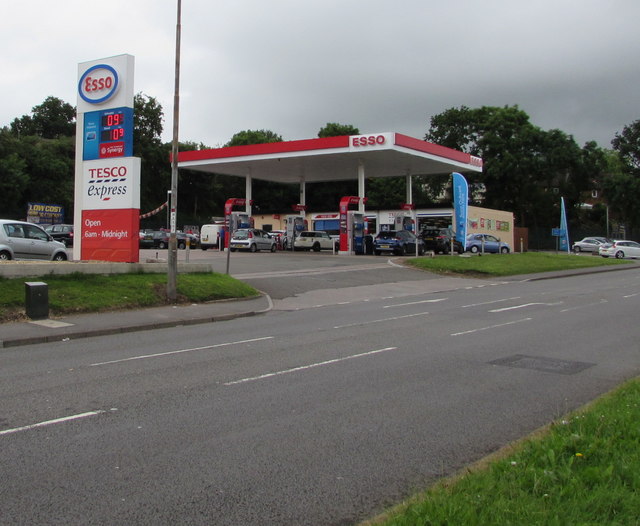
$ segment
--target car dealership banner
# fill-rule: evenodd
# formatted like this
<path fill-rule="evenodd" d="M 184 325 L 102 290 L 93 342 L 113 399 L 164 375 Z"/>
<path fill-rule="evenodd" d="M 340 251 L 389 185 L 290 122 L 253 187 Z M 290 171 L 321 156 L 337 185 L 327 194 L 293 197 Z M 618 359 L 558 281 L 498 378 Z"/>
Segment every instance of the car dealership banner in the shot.
<path fill-rule="evenodd" d="M 78 64 L 78 93 L 76 139 L 76 152 L 74 224 L 78 235 L 74 244 L 74 259 L 131 262 L 139 262 L 140 159 L 133 156 L 133 81 L 134 57 L 129 54 L 112 57 Z"/>

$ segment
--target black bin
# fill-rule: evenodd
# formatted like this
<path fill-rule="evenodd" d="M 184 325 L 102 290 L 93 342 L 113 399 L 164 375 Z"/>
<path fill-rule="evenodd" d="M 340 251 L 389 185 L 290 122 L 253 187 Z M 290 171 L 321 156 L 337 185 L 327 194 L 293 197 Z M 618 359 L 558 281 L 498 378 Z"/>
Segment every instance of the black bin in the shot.
<path fill-rule="evenodd" d="M 48 289 L 48 285 L 43 282 L 25 282 L 25 307 L 26 315 L 32 319 L 41 319 L 48 318 L 49 314 Z"/>

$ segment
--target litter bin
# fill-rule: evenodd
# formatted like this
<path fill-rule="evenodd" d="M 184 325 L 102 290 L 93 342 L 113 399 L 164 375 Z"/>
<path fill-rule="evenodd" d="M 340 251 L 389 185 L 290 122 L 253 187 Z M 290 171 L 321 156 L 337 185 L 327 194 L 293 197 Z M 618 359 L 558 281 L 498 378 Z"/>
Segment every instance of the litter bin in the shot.
<path fill-rule="evenodd" d="M 48 291 L 48 285 L 43 282 L 25 282 L 25 307 L 26 315 L 32 319 L 41 319 L 48 318 L 49 314 Z"/>

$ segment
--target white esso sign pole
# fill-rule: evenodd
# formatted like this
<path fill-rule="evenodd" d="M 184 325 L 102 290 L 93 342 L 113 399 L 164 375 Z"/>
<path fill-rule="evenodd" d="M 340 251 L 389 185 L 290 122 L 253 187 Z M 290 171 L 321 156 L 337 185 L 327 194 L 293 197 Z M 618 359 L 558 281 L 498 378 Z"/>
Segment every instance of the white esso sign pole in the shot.
<path fill-rule="evenodd" d="M 133 148 L 133 99 L 134 57 L 130 55 L 121 55 L 78 64 L 78 95 L 77 114 L 74 222 L 76 234 L 74 241 L 73 259 L 130 262 L 139 262 L 140 159 L 132 156 Z"/>

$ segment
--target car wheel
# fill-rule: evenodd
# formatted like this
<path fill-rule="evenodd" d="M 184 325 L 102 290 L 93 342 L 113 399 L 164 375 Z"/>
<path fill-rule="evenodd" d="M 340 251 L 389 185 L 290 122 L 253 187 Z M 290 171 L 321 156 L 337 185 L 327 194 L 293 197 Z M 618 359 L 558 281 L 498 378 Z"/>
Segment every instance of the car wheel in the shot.
<path fill-rule="evenodd" d="M 257 250 L 257 245 L 255 244 L 251 244 L 250 247 L 250 252 L 255 253 Z"/>
<path fill-rule="evenodd" d="M 381 255 L 381 251 L 377 250 L 375 250 L 374 253 L 376 256 L 380 256 Z"/>
<path fill-rule="evenodd" d="M 11 254 L 7 251 L 1 251 L 0 254 L 0 261 L 6 261 L 11 260 Z"/>
<path fill-rule="evenodd" d="M 179 244 L 178 242 L 178 249 L 184 249 L 186 248 L 186 244 L 184 242 L 180 242 Z"/>
<path fill-rule="evenodd" d="M 626 256 L 625 255 L 623 251 L 619 251 L 615 253 L 615 257 L 618 259 L 622 259 Z"/>
<path fill-rule="evenodd" d="M 162 241 L 158 243 L 158 247 L 159 249 L 163 249 L 167 248 L 166 244 L 164 244 L 166 243 Z"/>
<path fill-rule="evenodd" d="M 509 249 L 506 247 L 502 247 L 500 250 L 501 253 L 504 254 L 505 254 L 509 253 Z"/>
<path fill-rule="evenodd" d="M 418 251 L 418 255 L 420 256 L 424 255 L 425 251 L 424 247 L 419 246 Z"/>
<path fill-rule="evenodd" d="M 406 249 L 405 245 L 401 245 L 398 250 L 398 255 L 401 256 L 405 256 L 406 254 Z"/>
<path fill-rule="evenodd" d="M 233 248 L 230 249 L 231 252 L 234 252 L 238 249 Z"/>
<path fill-rule="evenodd" d="M 574 250 L 574 254 L 575 252 L 576 254 L 581 252 L 581 247 L 577 246 L 575 246 L 573 250 Z"/>
<path fill-rule="evenodd" d="M 321 249 L 320 244 L 318 243 L 314 243 L 312 250 L 315 252 L 319 252 Z"/>
<path fill-rule="evenodd" d="M 470 247 L 469 250 L 471 253 L 475 253 L 474 254 L 479 252 L 479 248 L 475 245 L 474 245 Z"/>
<path fill-rule="evenodd" d="M 66 261 L 67 259 L 67 258 L 66 254 L 60 253 L 58 253 L 53 259 L 53 261 Z"/>
<path fill-rule="evenodd" d="M 273 253 L 276 252 L 276 246 L 277 245 L 273 244 L 272 243 L 270 251 Z"/>

